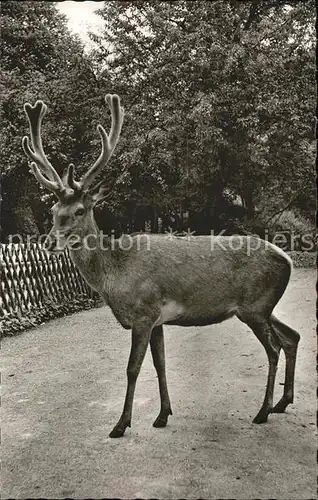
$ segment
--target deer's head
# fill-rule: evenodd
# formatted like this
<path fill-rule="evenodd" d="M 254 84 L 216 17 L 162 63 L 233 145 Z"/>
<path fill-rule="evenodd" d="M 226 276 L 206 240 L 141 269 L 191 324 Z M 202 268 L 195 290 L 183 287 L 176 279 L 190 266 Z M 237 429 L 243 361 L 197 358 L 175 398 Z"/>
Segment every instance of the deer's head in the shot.
<path fill-rule="evenodd" d="M 27 102 L 24 107 L 29 123 L 31 139 L 31 145 L 27 136 L 24 137 L 22 143 L 24 151 L 31 160 L 31 171 L 42 186 L 55 193 L 59 201 L 52 207 L 53 217 L 53 226 L 44 244 L 47 250 L 52 252 L 61 251 L 67 244 L 75 249 L 81 237 L 92 224 L 93 216 L 92 212 L 95 204 L 108 196 L 112 188 L 105 179 L 96 184 L 95 179 L 108 162 L 110 157 L 114 150 L 120 135 L 124 115 L 124 111 L 120 104 L 119 96 L 107 94 L 105 99 L 110 109 L 112 121 L 110 132 L 108 136 L 102 125 L 98 125 L 97 129 L 101 139 L 102 149 L 100 156 L 95 163 L 84 175 L 80 181 L 76 181 L 74 177 L 74 165 L 70 164 L 62 179 L 47 158 L 43 149 L 41 137 L 41 123 L 47 109 L 46 105 L 39 99 L 33 107 Z"/>

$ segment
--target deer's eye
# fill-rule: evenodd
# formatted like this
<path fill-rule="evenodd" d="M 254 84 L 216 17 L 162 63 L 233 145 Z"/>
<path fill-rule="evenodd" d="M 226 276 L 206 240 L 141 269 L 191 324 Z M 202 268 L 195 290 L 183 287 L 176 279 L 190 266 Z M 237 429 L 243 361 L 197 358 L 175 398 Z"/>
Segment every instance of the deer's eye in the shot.
<path fill-rule="evenodd" d="M 84 215 L 85 211 L 85 209 L 83 208 L 78 208 L 75 212 L 75 216 L 79 216 Z"/>

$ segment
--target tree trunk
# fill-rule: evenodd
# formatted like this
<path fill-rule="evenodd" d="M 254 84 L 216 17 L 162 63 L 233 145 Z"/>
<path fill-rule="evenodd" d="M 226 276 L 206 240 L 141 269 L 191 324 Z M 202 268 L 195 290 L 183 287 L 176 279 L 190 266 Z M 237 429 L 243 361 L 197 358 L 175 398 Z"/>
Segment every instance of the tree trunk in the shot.
<path fill-rule="evenodd" d="M 251 193 L 244 193 L 244 205 L 246 208 L 246 214 L 248 219 L 253 219 L 255 215 L 255 205 L 253 199 L 253 197 Z"/>

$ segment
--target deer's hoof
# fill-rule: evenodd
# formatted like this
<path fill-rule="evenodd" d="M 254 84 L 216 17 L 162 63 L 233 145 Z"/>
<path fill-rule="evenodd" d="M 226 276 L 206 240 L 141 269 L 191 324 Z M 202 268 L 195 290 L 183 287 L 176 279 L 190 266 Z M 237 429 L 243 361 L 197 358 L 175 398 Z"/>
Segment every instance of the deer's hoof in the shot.
<path fill-rule="evenodd" d="M 125 432 L 125 429 L 117 427 L 115 427 L 111 432 L 109 435 L 110 438 L 118 438 L 123 436 Z"/>
<path fill-rule="evenodd" d="M 253 420 L 253 423 L 258 424 L 266 423 L 268 419 L 268 415 L 270 412 L 268 410 L 264 411 L 261 410 L 256 416 Z"/>
<path fill-rule="evenodd" d="M 159 415 L 155 421 L 154 420 L 153 427 L 157 428 L 161 428 L 166 426 L 167 424 L 168 417 L 161 417 Z"/>
<path fill-rule="evenodd" d="M 170 415 L 172 415 L 172 411 L 170 407 L 169 409 L 162 410 L 153 424 L 153 427 L 160 428 L 165 427 L 167 424 L 169 414 Z"/>

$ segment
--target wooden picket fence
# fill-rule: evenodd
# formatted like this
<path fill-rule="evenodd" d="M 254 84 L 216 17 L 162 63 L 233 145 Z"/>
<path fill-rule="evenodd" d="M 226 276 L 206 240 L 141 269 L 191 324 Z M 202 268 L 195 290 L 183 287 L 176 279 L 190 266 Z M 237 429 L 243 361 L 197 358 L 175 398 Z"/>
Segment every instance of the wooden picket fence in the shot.
<path fill-rule="evenodd" d="M 71 260 L 67 251 L 60 255 L 48 255 L 39 244 L 20 244 L 1 244 L 0 250 L 1 254 L 1 276 L 0 299 L 0 316 L 5 316 L 13 312 L 18 312 L 22 314 L 36 307 L 41 307 L 49 298 L 57 303 L 61 303 L 80 295 L 92 298 L 94 293 L 82 277 Z"/>

